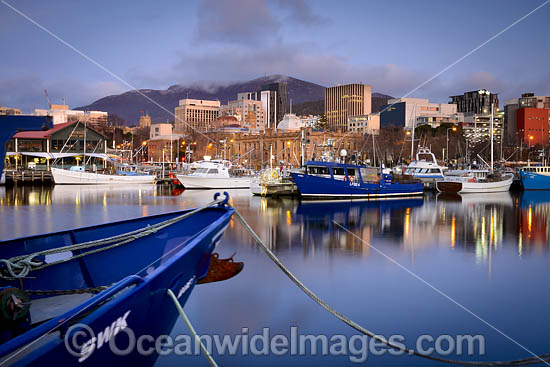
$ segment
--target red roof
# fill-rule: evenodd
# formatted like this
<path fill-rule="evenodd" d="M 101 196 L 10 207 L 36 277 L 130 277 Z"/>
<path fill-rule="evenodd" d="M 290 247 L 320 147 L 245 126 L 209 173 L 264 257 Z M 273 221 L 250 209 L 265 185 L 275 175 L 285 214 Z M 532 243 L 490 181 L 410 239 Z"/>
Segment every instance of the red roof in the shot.
<path fill-rule="evenodd" d="M 70 122 L 54 125 L 54 127 L 48 130 L 36 131 L 22 131 L 15 134 L 13 138 L 30 139 L 45 139 L 49 138 L 52 134 L 78 122 L 72 121 Z"/>

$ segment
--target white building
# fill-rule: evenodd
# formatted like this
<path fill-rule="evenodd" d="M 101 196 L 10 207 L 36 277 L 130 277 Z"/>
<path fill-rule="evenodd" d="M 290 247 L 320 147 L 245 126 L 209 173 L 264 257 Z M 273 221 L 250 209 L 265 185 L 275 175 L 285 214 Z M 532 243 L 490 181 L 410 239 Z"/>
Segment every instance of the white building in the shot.
<path fill-rule="evenodd" d="M 170 123 L 152 123 L 150 129 L 150 138 L 153 138 L 161 136 L 168 137 L 172 135 L 173 125 Z"/>
<path fill-rule="evenodd" d="M 458 113 L 457 112 L 457 104 L 441 103 L 430 103 L 429 99 L 417 98 L 401 98 L 397 99 L 392 99 L 388 100 L 388 105 L 391 105 L 405 102 L 405 128 L 411 129 L 413 125 L 422 124 L 429 124 L 433 127 L 437 127 L 442 123 L 458 123 L 463 115 Z"/>
<path fill-rule="evenodd" d="M 92 125 L 107 125 L 108 113 L 101 111 L 91 111 L 69 110 L 68 105 L 61 105 L 51 104 L 49 109 L 35 109 L 33 115 L 38 116 L 51 116 L 54 125 L 65 123 L 71 121 L 79 121 L 88 123 Z"/>
<path fill-rule="evenodd" d="M 220 101 L 210 100 L 183 99 L 179 101 L 179 105 L 175 107 L 175 130 L 179 133 L 188 132 L 186 131 L 194 130 L 202 132 L 210 130 L 211 122 L 219 117 L 220 107 Z"/>
<path fill-rule="evenodd" d="M 234 101 L 229 101 L 227 105 L 222 105 L 220 108 L 220 116 L 235 116 L 240 123 L 245 127 L 258 131 L 262 131 L 265 130 L 265 122 L 266 124 L 265 116 L 261 101 L 256 101 L 256 100 L 240 98 Z M 246 94 L 247 93 L 240 93 L 239 95 Z"/>
<path fill-rule="evenodd" d="M 380 127 L 380 113 L 372 113 L 367 115 L 349 116 L 348 121 L 347 131 L 352 132 L 357 132 L 365 134 L 374 135 L 379 135 Z"/>
<path fill-rule="evenodd" d="M 296 114 L 288 113 L 290 114 L 285 114 L 281 122 L 278 124 L 277 129 L 283 131 L 283 132 L 292 131 L 299 131 L 300 129 L 305 127 L 305 125 L 302 119 L 295 115 Z"/>

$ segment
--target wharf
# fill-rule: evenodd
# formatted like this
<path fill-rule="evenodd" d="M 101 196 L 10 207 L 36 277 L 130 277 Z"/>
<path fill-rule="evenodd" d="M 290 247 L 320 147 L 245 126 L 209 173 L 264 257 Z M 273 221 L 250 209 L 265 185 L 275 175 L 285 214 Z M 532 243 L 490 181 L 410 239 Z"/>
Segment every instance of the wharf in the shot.
<path fill-rule="evenodd" d="M 6 180 L 6 184 L 53 184 L 53 179 L 52 175 L 50 171 L 38 170 L 31 170 L 13 171 L 7 170 L 3 172 L 5 172 Z"/>

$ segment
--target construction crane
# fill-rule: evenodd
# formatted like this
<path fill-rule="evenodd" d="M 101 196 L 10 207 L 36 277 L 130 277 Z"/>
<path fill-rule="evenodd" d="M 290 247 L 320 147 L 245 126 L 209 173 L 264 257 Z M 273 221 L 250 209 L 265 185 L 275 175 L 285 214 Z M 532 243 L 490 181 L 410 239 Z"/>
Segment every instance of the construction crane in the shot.
<path fill-rule="evenodd" d="M 48 104 L 48 108 L 51 108 L 51 103 L 48 93 L 46 89 L 44 89 L 45 96 Z"/>

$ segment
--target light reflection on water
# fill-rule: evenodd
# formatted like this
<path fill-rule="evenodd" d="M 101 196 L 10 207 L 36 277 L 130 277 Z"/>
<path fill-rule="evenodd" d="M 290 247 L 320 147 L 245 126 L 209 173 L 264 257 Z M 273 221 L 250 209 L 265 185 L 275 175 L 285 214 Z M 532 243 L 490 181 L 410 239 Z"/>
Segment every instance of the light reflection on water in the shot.
<path fill-rule="evenodd" d="M 250 196 L 247 190 L 231 191 L 231 202 L 245 217 L 262 238 L 303 281 L 331 304 L 360 323 L 385 335 L 402 334 L 412 341 L 420 334 L 484 334 L 487 341 L 488 359 L 509 359 L 526 356 L 525 352 L 378 254 L 373 248 L 380 250 L 537 353 L 550 352 L 550 346 L 544 337 L 550 325 L 548 314 L 550 298 L 547 292 L 550 272 L 548 261 L 550 237 L 550 192 L 505 193 L 446 197 L 431 194 L 419 199 L 351 202 L 303 202 L 290 198 L 274 200 Z M 301 333 L 352 334 L 351 330 L 333 319 L 296 289 L 264 256 L 238 222 L 232 221 L 218 249 L 223 257 L 237 251 L 236 260 L 245 262 L 245 269 L 239 276 L 226 282 L 198 286 L 186 306 L 189 317 L 201 333 L 239 333 L 242 327 L 250 328 L 249 334 L 261 333 L 263 326 L 288 335 L 290 326 L 298 325 Z M 81 186 L 58 186 L 50 188 L 24 186 L 0 189 L 0 235 L 4 239 L 153 214 L 201 205 L 213 199 L 214 191 L 194 191 L 184 192 L 150 186 L 128 188 Z M 289 357 L 216 356 L 221 365 L 237 366 L 278 365 L 349 365 L 347 357 Z M 426 361 L 387 356 L 370 358 L 377 365 L 426 365 Z M 206 365 L 202 357 L 184 358 L 168 356 L 159 358 L 157 365 Z M 187 333 L 185 326 L 178 321 L 172 334 Z M 361 240 L 341 230 L 336 223 L 340 224 L 358 236 Z"/>

